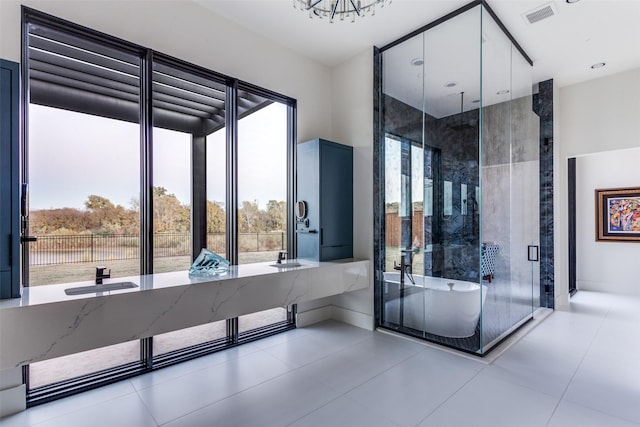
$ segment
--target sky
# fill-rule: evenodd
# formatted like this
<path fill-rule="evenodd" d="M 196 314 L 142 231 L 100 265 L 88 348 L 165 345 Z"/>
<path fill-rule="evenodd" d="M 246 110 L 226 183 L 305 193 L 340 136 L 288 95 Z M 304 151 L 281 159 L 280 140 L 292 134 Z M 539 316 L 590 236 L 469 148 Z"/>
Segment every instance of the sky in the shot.
<path fill-rule="evenodd" d="M 114 203 L 129 208 L 132 200 L 138 199 L 140 175 L 139 125 L 80 113 L 30 104 L 29 121 L 29 194 L 31 210 L 69 207 L 82 209 L 89 195 L 94 194 L 106 197 Z M 263 209 L 269 200 L 286 200 L 286 105 L 274 103 L 269 106 L 241 120 L 238 127 L 239 175 L 239 201 L 257 201 Z M 154 128 L 154 185 L 164 187 L 184 204 L 190 204 L 190 135 L 178 132 Z M 207 199 L 220 202 L 225 201 L 225 135 L 223 130 L 207 136 Z"/>

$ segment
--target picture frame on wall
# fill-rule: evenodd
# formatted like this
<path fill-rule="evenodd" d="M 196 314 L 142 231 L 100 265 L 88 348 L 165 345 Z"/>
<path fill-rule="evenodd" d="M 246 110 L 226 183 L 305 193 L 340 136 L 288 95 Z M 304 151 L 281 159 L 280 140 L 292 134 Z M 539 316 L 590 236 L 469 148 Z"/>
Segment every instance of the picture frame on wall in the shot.
<path fill-rule="evenodd" d="M 595 189 L 596 219 L 596 241 L 636 242 L 640 243 L 640 186 L 628 188 L 600 189 Z"/>

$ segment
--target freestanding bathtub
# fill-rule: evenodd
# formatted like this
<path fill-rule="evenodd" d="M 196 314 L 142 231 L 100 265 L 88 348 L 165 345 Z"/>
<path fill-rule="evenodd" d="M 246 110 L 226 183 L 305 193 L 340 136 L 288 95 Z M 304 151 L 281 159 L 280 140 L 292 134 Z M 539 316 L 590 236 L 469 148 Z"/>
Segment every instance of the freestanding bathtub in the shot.
<path fill-rule="evenodd" d="M 445 337 L 456 338 L 466 338 L 474 335 L 481 311 L 485 301 L 488 289 L 486 285 L 452 279 L 413 275 L 414 285 L 405 274 L 405 289 L 403 301 L 398 298 L 388 300 L 384 305 L 391 318 L 402 319 L 403 326 Z M 391 292 L 399 290 L 400 284 L 400 273 L 390 272 L 384 272 L 385 288 Z"/>

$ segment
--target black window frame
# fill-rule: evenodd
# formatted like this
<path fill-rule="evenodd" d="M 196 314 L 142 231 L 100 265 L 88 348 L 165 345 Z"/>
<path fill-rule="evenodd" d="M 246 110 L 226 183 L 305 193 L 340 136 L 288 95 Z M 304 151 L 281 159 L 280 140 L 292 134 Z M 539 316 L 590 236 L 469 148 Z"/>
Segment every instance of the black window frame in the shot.
<path fill-rule="evenodd" d="M 233 266 L 238 263 L 238 228 L 237 193 L 238 183 L 237 132 L 239 91 L 287 105 L 287 228 L 286 237 L 288 253 L 296 255 L 293 206 L 295 194 L 297 100 L 278 93 L 154 50 L 71 22 L 22 5 L 21 112 L 22 122 L 20 152 L 21 182 L 28 184 L 29 105 L 30 101 L 29 32 L 30 25 L 41 25 L 110 49 L 137 56 L 140 61 L 139 125 L 140 131 L 140 275 L 153 273 L 153 68 L 155 62 L 223 84 L 226 89 L 225 101 L 226 155 L 226 210 L 227 258 Z M 33 389 L 29 388 L 29 366 L 23 366 L 23 380 L 27 387 L 27 406 L 32 406 L 71 395 L 197 357 L 295 328 L 295 305 L 287 309 L 287 320 L 238 334 L 238 318 L 227 319 L 227 332 L 226 337 L 164 354 L 159 357 L 153 355 L 153 338 L 142 339 L 140 345 L 140 360 L 124 365 Z M 196 167 L 200 176 L 193 176 L 195 163 L 192 155 L 191 165 L 192 175 L 192 199 L 198 206 L 192 206 L 192 259 L 196 257 L 200 249 L 206 246 L 206 183 L 202 182 L 206 175 L 206 164 L 203 172 L 201 164 Z M 21 276 L 23 286 L 28 286 L 29 276 L 29 264 L 23 262 Z M 28 245 L 22 245 L 22 259 L 28 259 L 29 252 Z M 28 228 L 28 220 L 21 225 L 21 232 L 26 235 Z M 204 191 L 205 197 L 194 197 L 194 191 Z M 197 187 L 193 183 L 200 181 Z"/>

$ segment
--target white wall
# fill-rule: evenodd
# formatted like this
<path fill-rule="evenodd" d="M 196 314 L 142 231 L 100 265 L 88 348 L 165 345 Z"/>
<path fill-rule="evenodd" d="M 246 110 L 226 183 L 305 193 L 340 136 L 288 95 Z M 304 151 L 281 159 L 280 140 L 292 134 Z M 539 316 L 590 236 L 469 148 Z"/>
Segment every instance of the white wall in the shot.
<path fill-rule="evenodd" d="M 0 58 L 19 62 L 21 45 L 20 19 L 21 4 L 71 21 L 208 68 L 298 99 L 298 142 L 320 137 L 331 139 L 330 92 L 330 69 L 301 56 L 242 28 L 231 22 L 190 1 L 167 1 L 145 0 L 116 1 L 94 0 L 90 1 L 64 0 L 56 1 L 0 0 Z"/>
<path fill-rule="evenodd" d="M 576 184 L 577 274 L 577 289 L 640 295 L 640 277 L 638 273 L 638 263 L 640 259 L 640 242 L 596 242 L 595 237 L 595 189 L 616 188 L 634 186 L 640 186 L 640 148 L 603 152 L 576 158 Z"/>
<path fill-rule="evenodd" d="M 567 158 L 585 155 L 640 147 L 640 72 L 640 68 L 629 71 L 561 88 L 554 107 L 558 115 L 556 119 L 558 136 L 555 141 L 558 150 L 554 167 L 555 187 L 555 268 L 556 306 L 560 308 L 565 307 L 568 300 L 567 291 L 568 276 L 567 209 Z M 589 259 L 583 259 L 578 252 L 577 267 L 588 265 Z M 608 174 L 602 174 L 603 180 L 615 179 Z M 638 178 L 635 184 L 629 182 L 623 185 L 637 185 Z M 639 170 L 637 162 L 632 170 Z M 594 230 L 590 229 L 589 236 L 593 236 Z M 578 272 L 584 279 L 585 273 Z M 627 248 L 634 244 L 625 244 Z M 592 207 L 589 211 L 596 210 Z"/>
<path fill-rule="evenodd" d="M 354 146 L 354 257 L 373 260 L 373 47 L 355 56 L 332 70 L 332 117 L 334 141 Z M 373 303 L 373 284 L 367 289 L 333 297 L 333 318 L 367 328 L 374 328 Z M 374 277 L 371 271 L 369 277 Z"/>

